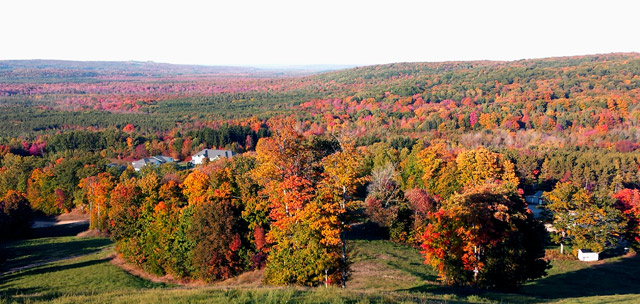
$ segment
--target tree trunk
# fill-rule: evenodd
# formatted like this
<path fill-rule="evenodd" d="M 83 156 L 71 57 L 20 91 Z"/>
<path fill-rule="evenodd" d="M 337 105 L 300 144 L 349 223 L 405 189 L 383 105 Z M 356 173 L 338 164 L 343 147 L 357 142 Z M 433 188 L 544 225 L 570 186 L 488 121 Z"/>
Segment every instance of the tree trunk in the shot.
<path fill-rule="evenodd" d="M 325 269 L 325 288 L 329 287 L 328 286 L 328 269 Z"/>
<path fill-rule="evenodd" d="M 345 227 L 344 215 L 342 215 L 343 219 L 341 222 L 343 226 L 343 228 L 340 234 L 341 241 L 342 245 L 342 271 L 341 286 L 342 288 L 346 288 L 347 265 L 346 250 L 346 243 L 345 230 L 344 225 Z M 346 187 L 343 186 L 343 195 L 341 205 L 342 209 L 346 211 Z"/>
<path fill-rule="evenodd" d="M 342 288 L 346 288 L 346 278 L 347 274 L 346 263 L 347 262 L 346 255 L 346 240 L 344 234 L 346 233 L 343 231 L 341 232 L 342 250 L 342 271 L 341 286 Z"/>

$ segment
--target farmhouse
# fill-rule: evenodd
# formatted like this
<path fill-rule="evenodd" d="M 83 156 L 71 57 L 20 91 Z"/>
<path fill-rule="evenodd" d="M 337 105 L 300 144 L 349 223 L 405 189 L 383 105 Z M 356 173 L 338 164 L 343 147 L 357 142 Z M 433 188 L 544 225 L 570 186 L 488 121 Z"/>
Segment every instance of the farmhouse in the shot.
<path fill-rule="evenodd" d="M 157 166 L 166 163 L 175 162 L 176 160 L 171 157 L 159 155 L 158 156 L 154 156 L 147 158 L 145 158 L 138 160 L 132 162 L 132 167 L 133 167 L 135 171 L 140 171 L 143 167 L 147 165 L 152 164 Z"/>
<path fill-rule="evenodd" d="M 202 164 L 206 157 L 209 161 L 214 161 L 223 157 L 231 159 L 236 153 L 229 150 L 221 150 L 205 149 L 191 156 L 191 161 L 193 165 Z"/>
<path fill-rule="evenodd" d="M 599 253 L 598 252 L 594 252 L 590 250 L 586 249 L 581 249 L 579 250 L 578 251 L 578 259 L 581 261 L 598 261 L 599 257 Z"/>

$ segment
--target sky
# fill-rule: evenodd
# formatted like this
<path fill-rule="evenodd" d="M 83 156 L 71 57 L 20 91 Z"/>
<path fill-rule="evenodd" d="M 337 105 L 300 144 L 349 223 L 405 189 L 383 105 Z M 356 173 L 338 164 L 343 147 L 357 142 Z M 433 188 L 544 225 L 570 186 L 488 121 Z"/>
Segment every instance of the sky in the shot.
<path fill-rule="evenodd" d="M 248 1 L 236 0 L 214 1 L 125 1 L 8 0 L 0 2 L 0 60 L 15 59 L 43 59 L 125 61 L 129 60 L 162 62 L 182 64 L 225 65 L 301 65 L 312 64 L 361 65 L 402 62 L 466 60 L 508 60 L 618 52 L 640 52 L 640 22 L 636 14 L 640 11 L 640 1 L 572 1 L 568 0 L 504 1 L 373 1 L 348 0 Z"/>

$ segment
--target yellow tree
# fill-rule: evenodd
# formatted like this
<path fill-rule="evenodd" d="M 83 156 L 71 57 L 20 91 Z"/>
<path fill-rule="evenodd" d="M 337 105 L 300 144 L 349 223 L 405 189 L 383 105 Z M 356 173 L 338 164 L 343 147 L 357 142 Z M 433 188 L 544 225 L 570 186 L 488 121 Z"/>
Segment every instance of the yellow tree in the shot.
<path fill-rule="evenodd" d="M 574 185 L 569 182 L 564 183 L 558 183 L 552 191 L 544 193 L 545 203 L 542 207 L 551 212 L 553 227 L 559 232 L 553 237 L 561 246 L 562 254 L 565 242 L 571 242 L 574 246 L 573 253 L 577 254 L 577 249 L 587 249 L 598 252 L 604 250 L 608 245 L 615 244 L 623 232 L 625 227 L 619 210 L 615 209 L 613 199 L 608 196 L 596 196 L 584 189 Z"/>
<path fill-rule="evenodd" d="M 60 213 L 62 206 L 56 206 L 55 201 L 55 195 L 52 178 L 51 167 L 46 167 L 41 169 L 39 168 L 34 169 L 30 177 L 27 182 L 27 197 L 33 209 L 38 210 L 50 215 Z"/>
<path fill-rule="evenodd" d="M 106 229 L 106 222 L 108 218 L 108 211 L 109 195 L 114 186 L 113 178 L 109 173 L 103 172 L 95 176 L 91 176 L 83 179 L 80 181 L 79 186 L 84 192 L 89 203 L 90 219 L 90 229 L 95 229 L 102 230 Z"/>
<path fill-rule="evenodd" d="M 183 190 L 183 194 L 188 198 L 189 205 L 196 205 L 205 201 L 206 200 L 205 195 L 209 187 L 210 182 L 208 175 L 200 170 L 193 170 L 185 179 L 182 185 Z"/>
<path fill-rule="evenodd" d="M 482 184 L 488 181 L 497 180 L 501 180 L 511 184 L 514 188 L 518 185 L 519 181 L 515 174 L 514 165 L 509 160 L 504 160 L 501 154 L 490 151 L 482 147 L 476 149 L 464 151 L 458 154 L 456 161 L 459 173 L 460 181 L 462 185 L 473 184 L 475 185 Z"/>
<path fill-rule="evenodd" d="M 347 216 L 354 207 L 351 203 L 357 187 L 366 182 L 361 165 L 363 162 L 363 155 L 354 146 L 352 142 L 342 142 L 340 151 L 326 157 L 322 160 L 323 170 L 322 179 L 319 184 L 318 189 L 319 214 L 324 215 L 318 218 L 313 228 L 320 229 L 323 238 L 321 241 L 324 245 L 335 249 L 340 248 L 341 254 L 341 269 L 340 280 L 342 287 L 346 287 L 347 269 L 347 259 L 345 233 L 348 227 L 348 220 Z M 325 281 L 329 281 L 327 277 Z"/>
<path fill-rule="evenodd" d="M 363 181 L 359 175 L 359 167 L 362 157 L 350 143 L 342 146 L 343 150 L 318 161 L 319 153 L 313 149 L 308 139 L 299 134 L 293 127 L 296 123 L 290 119 L 270 121 L 270 127 L 274 133 L 272 137 L 260 139 L 256 147 L 256 158 L 257 164 L 253 172 L 254 179 L 261 187 L 262 204 L 268 205 L 271 226 L 266 239 L 271 244 L 265 276 L 267 282 L 273 284 L 288 284 L 315 285 L 340 281 L 343 285 L 346 276 L 346 250 L 342 251 L 344 240 L 344 232 L 347 222 L 345 215 L 357 185 Z"/>
<path fill-rule="evenodd" d="M 457 166 L 455 160 L 455 155 L 447 149 L 446 144 L 442 142 L 438 142 L 421 151 L 418 155 L 418 164 L 424 173 L 422 177 L 423 182 L 428 192 L 439 196 L 443 198 L 447 198 L 460 188 Z"/>

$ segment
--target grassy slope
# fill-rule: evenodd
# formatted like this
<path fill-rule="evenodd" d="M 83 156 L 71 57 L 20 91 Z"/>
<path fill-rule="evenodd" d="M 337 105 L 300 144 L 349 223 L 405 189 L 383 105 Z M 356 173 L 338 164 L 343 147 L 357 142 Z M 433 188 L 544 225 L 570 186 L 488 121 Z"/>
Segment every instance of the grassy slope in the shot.
<path fill-rule="evenodd" d="M 88 254 L 103 249 L 112 243 L 108 239 L 100 238 L 95 238 L 79 239 L 67 236 L 68 237 L 58 237 L 40 238 L 9 243 L 0 246 L 0 250 L 7 263 L 0 264 L 0 274 L 13 268 L 21 267 L 32 264 L 41 263 L 67 257 Z"/>
<path fill-rule="evenodd" d="M 113 252 L 110 241 L 103 238 L 82 239 L 73 237 L 53 237 L 14 242 L 1 246 L 3 254 L 8 257 L 7 263 L 0 266 L 3 272 L 10 268 L 46 261 L 56 257 L 85 254 L 81 257 L 52 263 L 0 276 L 0 302 L 29 302 L 52 301 L 56 303 L 201 303 L 205 302 L 244 303 L 258 302 L 263 303 L 302 302 L 307 303 L 383 303 L 396 302 L 503 303 L 507 302 L 524 303 L 554 302 L 575 303 L 601 303 L 605 302 L 632 303 L 640 301 L 640 258 L 613 258 L 596 265 L 572 261 L 555 261 L 547 277 L 528 283 L 518 294 L 488 293 L 473 294 L 465 291 L 437 286 L 435 273 L 423 264 L 419 251 L 382 240 L 356 240 L 352 242 L 353 274 L 347 289 L 248 287 L 229 289 L 217 287 L 204 287 L 190 288 L 154 283 L 132 276 L 110 263 Z"/>

